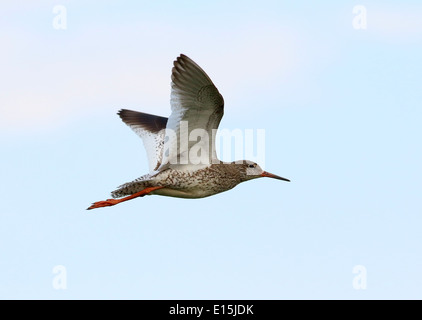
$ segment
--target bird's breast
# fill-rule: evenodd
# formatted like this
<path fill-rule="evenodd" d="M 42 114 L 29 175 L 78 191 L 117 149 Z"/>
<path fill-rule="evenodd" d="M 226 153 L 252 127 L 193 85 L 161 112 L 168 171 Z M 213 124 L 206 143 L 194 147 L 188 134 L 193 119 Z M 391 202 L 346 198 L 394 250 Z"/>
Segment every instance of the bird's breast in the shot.
<path fill-rule="evenodd" d="M 160 195 L 188 198 L 200 198 L 209 196 L 231 189 L 237 185 L 240 181 L 237 177 L 229 174 L 222 168 L 216 168 L 211 165 L 211 166 L 197 170 L 186 170 L 168 169 L 155 176 L 154 181 L 157 185 L 165 186 L 165 188 L 157 190 L 153 193 Z"/>

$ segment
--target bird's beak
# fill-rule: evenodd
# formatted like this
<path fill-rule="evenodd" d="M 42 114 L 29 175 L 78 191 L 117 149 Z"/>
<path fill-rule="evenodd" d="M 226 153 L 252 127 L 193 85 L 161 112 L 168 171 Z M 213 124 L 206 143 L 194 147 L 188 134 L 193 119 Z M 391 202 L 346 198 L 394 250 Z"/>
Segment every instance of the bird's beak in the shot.
<path fill-rule="evenodd" d="M 265 171 L 261 173 L 261 177 L 268 177 L 281 180 L 285 181 L 290 182 L 290 180 L 276 175 L 272 174 L 268 172 Z"/>

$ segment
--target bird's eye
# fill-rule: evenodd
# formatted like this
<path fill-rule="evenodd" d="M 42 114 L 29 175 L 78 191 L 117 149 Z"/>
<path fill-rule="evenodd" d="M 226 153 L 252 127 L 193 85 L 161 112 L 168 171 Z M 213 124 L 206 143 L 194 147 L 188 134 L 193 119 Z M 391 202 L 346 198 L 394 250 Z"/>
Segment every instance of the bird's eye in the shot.
<path fill-rule="evenodd" d="M 255 165 L 254 164 L 250 164 L 249 167 L 250 168 L 255 168 Z"/>

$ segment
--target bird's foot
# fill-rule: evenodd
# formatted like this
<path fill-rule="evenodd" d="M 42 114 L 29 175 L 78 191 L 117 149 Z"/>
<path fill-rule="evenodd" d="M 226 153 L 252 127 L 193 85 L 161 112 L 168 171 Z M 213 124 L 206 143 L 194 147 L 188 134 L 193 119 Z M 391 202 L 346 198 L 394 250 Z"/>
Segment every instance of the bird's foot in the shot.
<path fill-rule="evenodd" d="M 108 199 L 104 201 L 101 201 L 95 202 L 86 210 L 89 210 L 102 207 L 112 206 L 119 203 L 138 197 L 142 197 L 152 192 L 153 191 L 164 188 L 164 186 L 157 186 L 155 187 L 149 187 L 129 196 L 119 199 Z"/>
<path fill-rule="evenodd" d="M 120 202 L 121 201 L 119 201 L 115 199 L 108 199 L 104 201 L 98 201 L 93 203 L 87 210 L 89 210 L 102 207 L 112 206 Z"/>

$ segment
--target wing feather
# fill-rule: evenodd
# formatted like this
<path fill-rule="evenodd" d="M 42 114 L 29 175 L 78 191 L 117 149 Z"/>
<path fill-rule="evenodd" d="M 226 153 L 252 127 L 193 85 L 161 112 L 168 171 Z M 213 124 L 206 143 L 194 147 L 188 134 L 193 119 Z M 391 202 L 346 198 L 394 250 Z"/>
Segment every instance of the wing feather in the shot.
<path fill-rule="evenodd" d="M 161 169 L 172 164 L 186 164 L 211 163 L 217 159 L 215 151 L 215 132 L 223 116 L 224 110 L 224 99 L 207 74 L 193 60 L 182 54 L 174 62 L 174 66 L 172 70 L 171 99 L 170 98 L 172 112 L 168 120 L 165 131 L 166 139 Z M 200 154 L 195 154 L 196 150 L 200 150 Z M 195 146 L 195 150 L 191 149 Z"/>
<path fill-rule="evenodd" d="M 121 109 L 118 114 L 121 118 L 138 136 L 142 138 L 147 154 L 150 172 L 156 171 L 161 164 L 162 160 L 164 141 L 165 130 L 168 119 L 167 118 L 145 113 L 125 109 Z"/>

